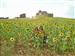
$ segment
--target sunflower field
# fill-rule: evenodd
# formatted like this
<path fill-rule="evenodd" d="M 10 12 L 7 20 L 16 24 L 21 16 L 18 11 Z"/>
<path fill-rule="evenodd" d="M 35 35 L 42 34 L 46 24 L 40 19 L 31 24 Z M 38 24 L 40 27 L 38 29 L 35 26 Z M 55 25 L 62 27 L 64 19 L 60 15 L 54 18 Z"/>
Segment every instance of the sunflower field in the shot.
<path fill-rule="evenodd" d="M 35 17 L 34 19 L 1 19 L 0 22 L 0 56 L 53 56 L 51 55 L 55 56 L 59 55 L 60 56 L 75 56 L 75 21 L 74 19 L 62 18 L 53 18 L 41 16 L 37 16 L 39 17 Z M 43 30 L 38 31 L 37 28 L 39 28 L 39 26 L 42 26 Z M 35 29 L 36 27 L 36 31 Z"/>

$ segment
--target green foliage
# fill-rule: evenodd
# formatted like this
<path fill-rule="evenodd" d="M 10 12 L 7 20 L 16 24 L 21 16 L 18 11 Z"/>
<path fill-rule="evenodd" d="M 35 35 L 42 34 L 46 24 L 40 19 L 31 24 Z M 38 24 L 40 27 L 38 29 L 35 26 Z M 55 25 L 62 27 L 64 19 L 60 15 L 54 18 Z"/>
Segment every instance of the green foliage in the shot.
<path fill-rule="evenodd" d="M 37 19 L 29 19 L 31 20 L 23 19 L 16 19 L 10 20 L 12 19 L 8 20 L 0 20 L 0 36 L 1 40 L 2 38 L 6 41 L 7 45 L 2 46 L 3 49 L 4 47 L 3 53 L 4 51 L 7 56 L 7 52 L 7 51 L 11 52 L 9 51 L 14 48 L 15 42 L 16 41 L 20 41 L 18 40 L 22 39 L 20 40 L 24 42 L 24 46 L 27 48 L 29 48 L 30 45 L 32 45 L 32 47 L 39 48 L 43 46 L 42 40 L 43 41 L 41 38 L 35 37 L 35 39 L 33 35 L 32 37 L 33 30 L 35 27 L 40 26 L 42 25 L 44 28 L 44 29 L 48 35 L 47 34 L 48 39 L 47 40 L 47 44 L 49 49 L 58 53 L 73 52 L 75 53 L 75 20 L 70 19 L 66 19 L 62 18 L 64 19 L 56 18 L 42 17 L 38 16 L 40 17 L 37 17 Z M 31 40 L 32 40 L 32 42 L 28 42 Z M 8 55 L 9 56 L 10 56 L 10 54 Z"/>

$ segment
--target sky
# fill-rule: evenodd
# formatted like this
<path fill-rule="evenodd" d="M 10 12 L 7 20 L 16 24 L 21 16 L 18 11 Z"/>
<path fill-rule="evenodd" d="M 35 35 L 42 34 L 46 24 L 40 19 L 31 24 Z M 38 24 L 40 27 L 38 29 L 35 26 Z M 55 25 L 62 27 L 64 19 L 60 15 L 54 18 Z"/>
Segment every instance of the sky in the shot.
<path fill-rule="evenodd" d="M 64 17 L 71 18 L 75 18 L 75 4 L 74 6 L 75 0 L 0 0 L 0 17 L 10 17 L 11 18 L 19 16 L 21 13 L 26 13 L 26 16 L 29 17 L 35 16 L 38 11 L 38 10 L 47 11 L 49 13 L 53 13 L 54 15 L 54 17 Z"/>

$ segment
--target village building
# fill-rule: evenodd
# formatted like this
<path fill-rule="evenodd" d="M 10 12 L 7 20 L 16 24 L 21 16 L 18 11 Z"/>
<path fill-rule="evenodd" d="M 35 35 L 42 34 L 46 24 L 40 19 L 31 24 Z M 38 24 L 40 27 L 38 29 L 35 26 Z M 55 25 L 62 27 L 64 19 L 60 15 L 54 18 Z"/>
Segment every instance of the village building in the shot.
<path fill-rule="evenodd" d="M 53 14 L 51 13 L 46 12 L 48 11 L 43 11 L 39 10 L 37 14 L 36 12 L 36 16 L 41 15 L 48 16 L 49 17 L 53 17 Z"/>
<path fill-rule="evenodd" d="M 26 18 L 26 14 L 24 13 L 22 14 L 20 14 L 20 18 Z"/>

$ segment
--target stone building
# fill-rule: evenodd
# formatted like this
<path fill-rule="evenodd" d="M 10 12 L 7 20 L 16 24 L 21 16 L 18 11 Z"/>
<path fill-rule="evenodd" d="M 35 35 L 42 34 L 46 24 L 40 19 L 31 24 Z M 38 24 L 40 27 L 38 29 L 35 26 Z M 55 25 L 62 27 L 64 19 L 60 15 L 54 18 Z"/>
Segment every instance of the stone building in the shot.
<path fill-rule="evenodd" d="M 38 13 L 36 13 L 36 16 L 41 15 L 48 16 L 49 17 L 53 17 L 53 14 L 51 13 L 46 12 L 48 11 L 42 11 L 40 9 Z"/>
<path fill-rule="evenodd" d="M 26 18 L 26 14 L 24 13 L 22 14 L 20 14 L 20 18 Z"/>

